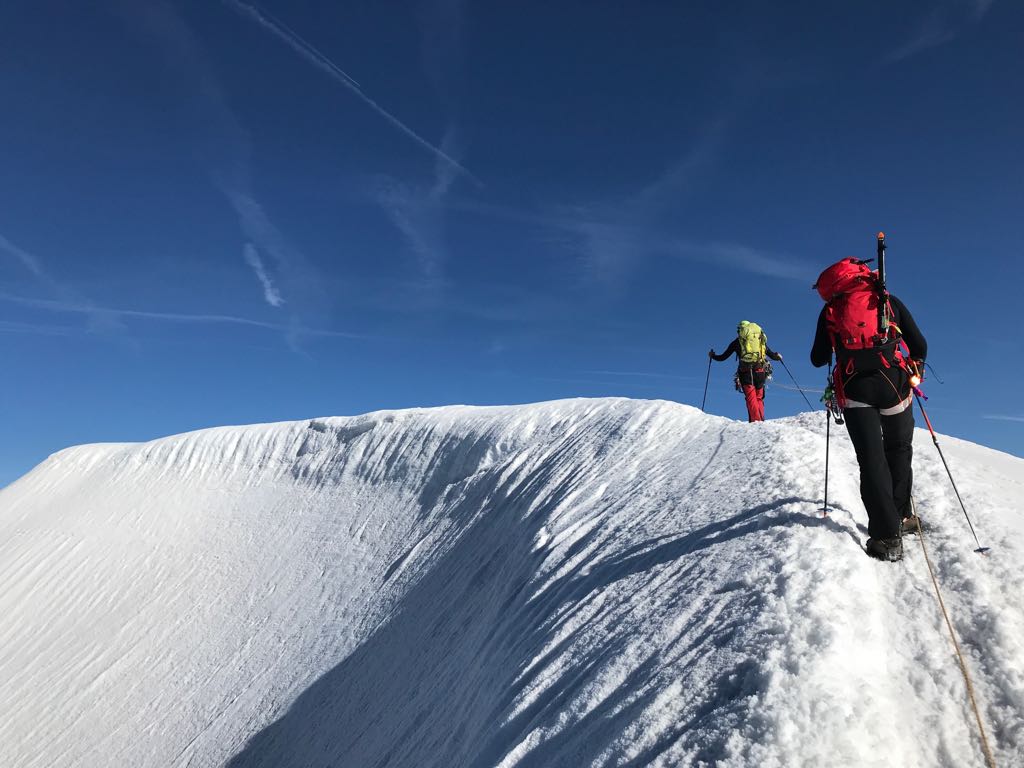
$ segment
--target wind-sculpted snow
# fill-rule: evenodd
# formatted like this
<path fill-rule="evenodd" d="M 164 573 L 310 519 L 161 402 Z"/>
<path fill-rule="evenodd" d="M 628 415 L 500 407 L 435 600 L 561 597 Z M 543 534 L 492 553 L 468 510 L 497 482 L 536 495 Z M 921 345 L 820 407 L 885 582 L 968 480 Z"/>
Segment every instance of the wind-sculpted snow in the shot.
<path fill-rule="evenodd" d="M 60 452 L 0 495 L 0 764 L 16 766 L 354 766 L 823 766 L 983 766 L 962 678 L 915 538 L 900 564 L 872 562 L 860 548 L 866 538 L 852 452 L 845 435 L 833 434 L 830 498 L 837 511 L 821 517 L 825 425 L 820 413 L 750 426 L 665 402 L 582 400 L 503 408 L 455 407 L 203 431 L 142 444 L 86 446 Z M 1000 765 L 1024 765 L 1024 612 L 1021 604 L 1024 461 L 952 439 L 942 441 L 989 557 L 979 556 L 926 433 L 917 434 L 916 488 L 934 561 L 968 661 Z"/>

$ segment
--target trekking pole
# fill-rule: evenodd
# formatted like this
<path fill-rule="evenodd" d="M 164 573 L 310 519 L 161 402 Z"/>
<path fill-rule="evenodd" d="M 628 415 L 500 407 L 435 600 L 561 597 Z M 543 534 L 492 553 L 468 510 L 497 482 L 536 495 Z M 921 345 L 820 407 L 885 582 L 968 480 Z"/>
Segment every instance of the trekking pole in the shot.
<path fill-rule="evenodd" d="M 708 387 L 710 376 L 712 360 L 709 355 L 708 362 L 708 368 L 705 387 L 703 399 L 701 408 L 702 412 L 704 412 Z"/>
<path fill-rule="evenodd" d="M 827 517 L 829 511 L 828 502 L 828 486 L 829 464 L 830 431 L 831 417 L 831 410 L 826 407 L 826 443 L 825 474 L 824 497 L 822 510 L 823 516 Z"/>
<path fill-rule="evenodd" d="M 780 361 L 790 377 L 803 397 L 809 408 L 813 411 L 814 409 L 806 395 L 785 363 L 784 359 L 780 359 Z"/>
<path fill-rule="evenodd" d="M 824 501 L 822 509 L 824 516 L 828 515 L 829 508 L 827 503 L 828 493 L 829 460 L 830 438 L 830 425 L 833 418 L 838 425 L 844 423 L 841 410 L 836 403 L 834 389 L 834 380 L 832 372 L 832 361 L 830 356 L 829 365 L 830 371 L 825 391 L 821 399 L 824 404 L 826 412 L 826 449 Z"/>
<path fill-rule="evenodd" d="M 973 536 L 978 544 L 978 549 L 973 551 L 983 554 L 989 551 L 990 547 L 982 547 L 973 526 L 963 501 L 960 495 L 946 460 L 938 442 L 937 437 L 931 423 L 923 404 L 920 393 L 915 389 L 914 394 L 932 438 L 934 444 L 939 454 L 957 498 L 964 513 Z"/>

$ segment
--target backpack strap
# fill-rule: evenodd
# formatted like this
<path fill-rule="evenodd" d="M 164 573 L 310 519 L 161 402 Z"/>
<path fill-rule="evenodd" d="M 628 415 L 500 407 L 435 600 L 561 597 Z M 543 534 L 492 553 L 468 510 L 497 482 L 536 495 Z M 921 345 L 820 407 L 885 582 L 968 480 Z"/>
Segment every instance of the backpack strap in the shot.
<path fill-rule="evenodd" d="M 833 396 L 836 404 L 840 410 L 845 409 L 847 403 L 847 399 L 845 395 L 845 381 L 853 376 L 855 372 L 850 371 L 848 375 L 844 374 L 840 362 L 837 360 L 831 371 L 829 379 L 832 386 Z"/>

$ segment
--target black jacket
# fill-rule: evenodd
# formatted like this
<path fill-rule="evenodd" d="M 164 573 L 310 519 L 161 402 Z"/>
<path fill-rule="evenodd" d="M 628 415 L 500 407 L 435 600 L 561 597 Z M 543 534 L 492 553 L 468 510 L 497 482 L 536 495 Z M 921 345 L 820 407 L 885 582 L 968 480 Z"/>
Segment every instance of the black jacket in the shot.
<path fill-rule="evenodd" d="M 712 354 L 711 358 L 717 361 L 723 361 L 734 354 L 738 357 L 740 353 L 740 346 L 739 339 L 735 338 L 721 355 Z M 766 354 L 768 358 L 777 361 L 781 360 L 781 356 L 766 345 Z M 750 363 L 741 363 L 741 366 L 750 367 Z"/>

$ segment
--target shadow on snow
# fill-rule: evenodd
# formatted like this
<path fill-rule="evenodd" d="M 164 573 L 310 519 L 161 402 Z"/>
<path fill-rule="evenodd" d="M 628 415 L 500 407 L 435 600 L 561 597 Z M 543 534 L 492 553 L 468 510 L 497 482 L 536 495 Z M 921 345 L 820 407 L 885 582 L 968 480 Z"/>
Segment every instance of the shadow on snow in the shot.
<path fill-rule="evenodd" d="M 541 565 L 555 554 L 535 544 L 542 525 L 578 485 L 579 478 L 544 464 L 519 484 L 499 480 L 500 470 L 482 472 L 466 480 L 464 491 L 447 516 L 463 525 L 455 544 L 413 583 L 387 620 L 353 652 L 309 686 L 282 717 L 256 734 L 228 764 L 232 768 L 299 766 L 494 766 L 538 727 L 551 726 L 578 695 L 625 652 L 634 633 L 628 624 L 595 637 L 583 620 L 554 643 L 591 596 L 600 595 L 629 578 L 649 586 L 665 568 L 695 569 L 698 553 L 773 526 L 817 526 L 857 537 L 837 521 L 797 513 L 765 514 L 791 504 L 813 504 L 796 496 L 762 504 L 687 532 L 653 537 L 604 559 L 590 559 L 545 582 L 537 574 L 556 574 L 567 564 L 610 535 L 598 524 L 557 554 L 560 563 Z M 604 756 L 653 701 L 659 690 L 656 678 L 667 662 L 654 653 L 636 663 L 611 695 L 578 719 L 547 735 L 517 763 L 524 766 L 584 765 Z M 687 721 L 674 724 L 638 757 L 622 764 L 641 766 L 670 748 L 699 721 L 715 721 L 729 703 L 757 691 L 758 679 L 738 666 L 720 674 Z M 727 642 L 734 626 L 710 626 L 705 615 L 697 615 L 682 628 L 679 638 L 688 651 Z M 737 615 L 763 597 L 747 587 L 732 585 L 723 599 L 735 601 Z M 610 598 L 625 614 L 637 609 L 630 599 L 636 591 L 632 582 Z M 575 654 L 563 670 L 543 676 L 565 654 Z M 519 700 L 528 691 L 533 700 Z"/>

